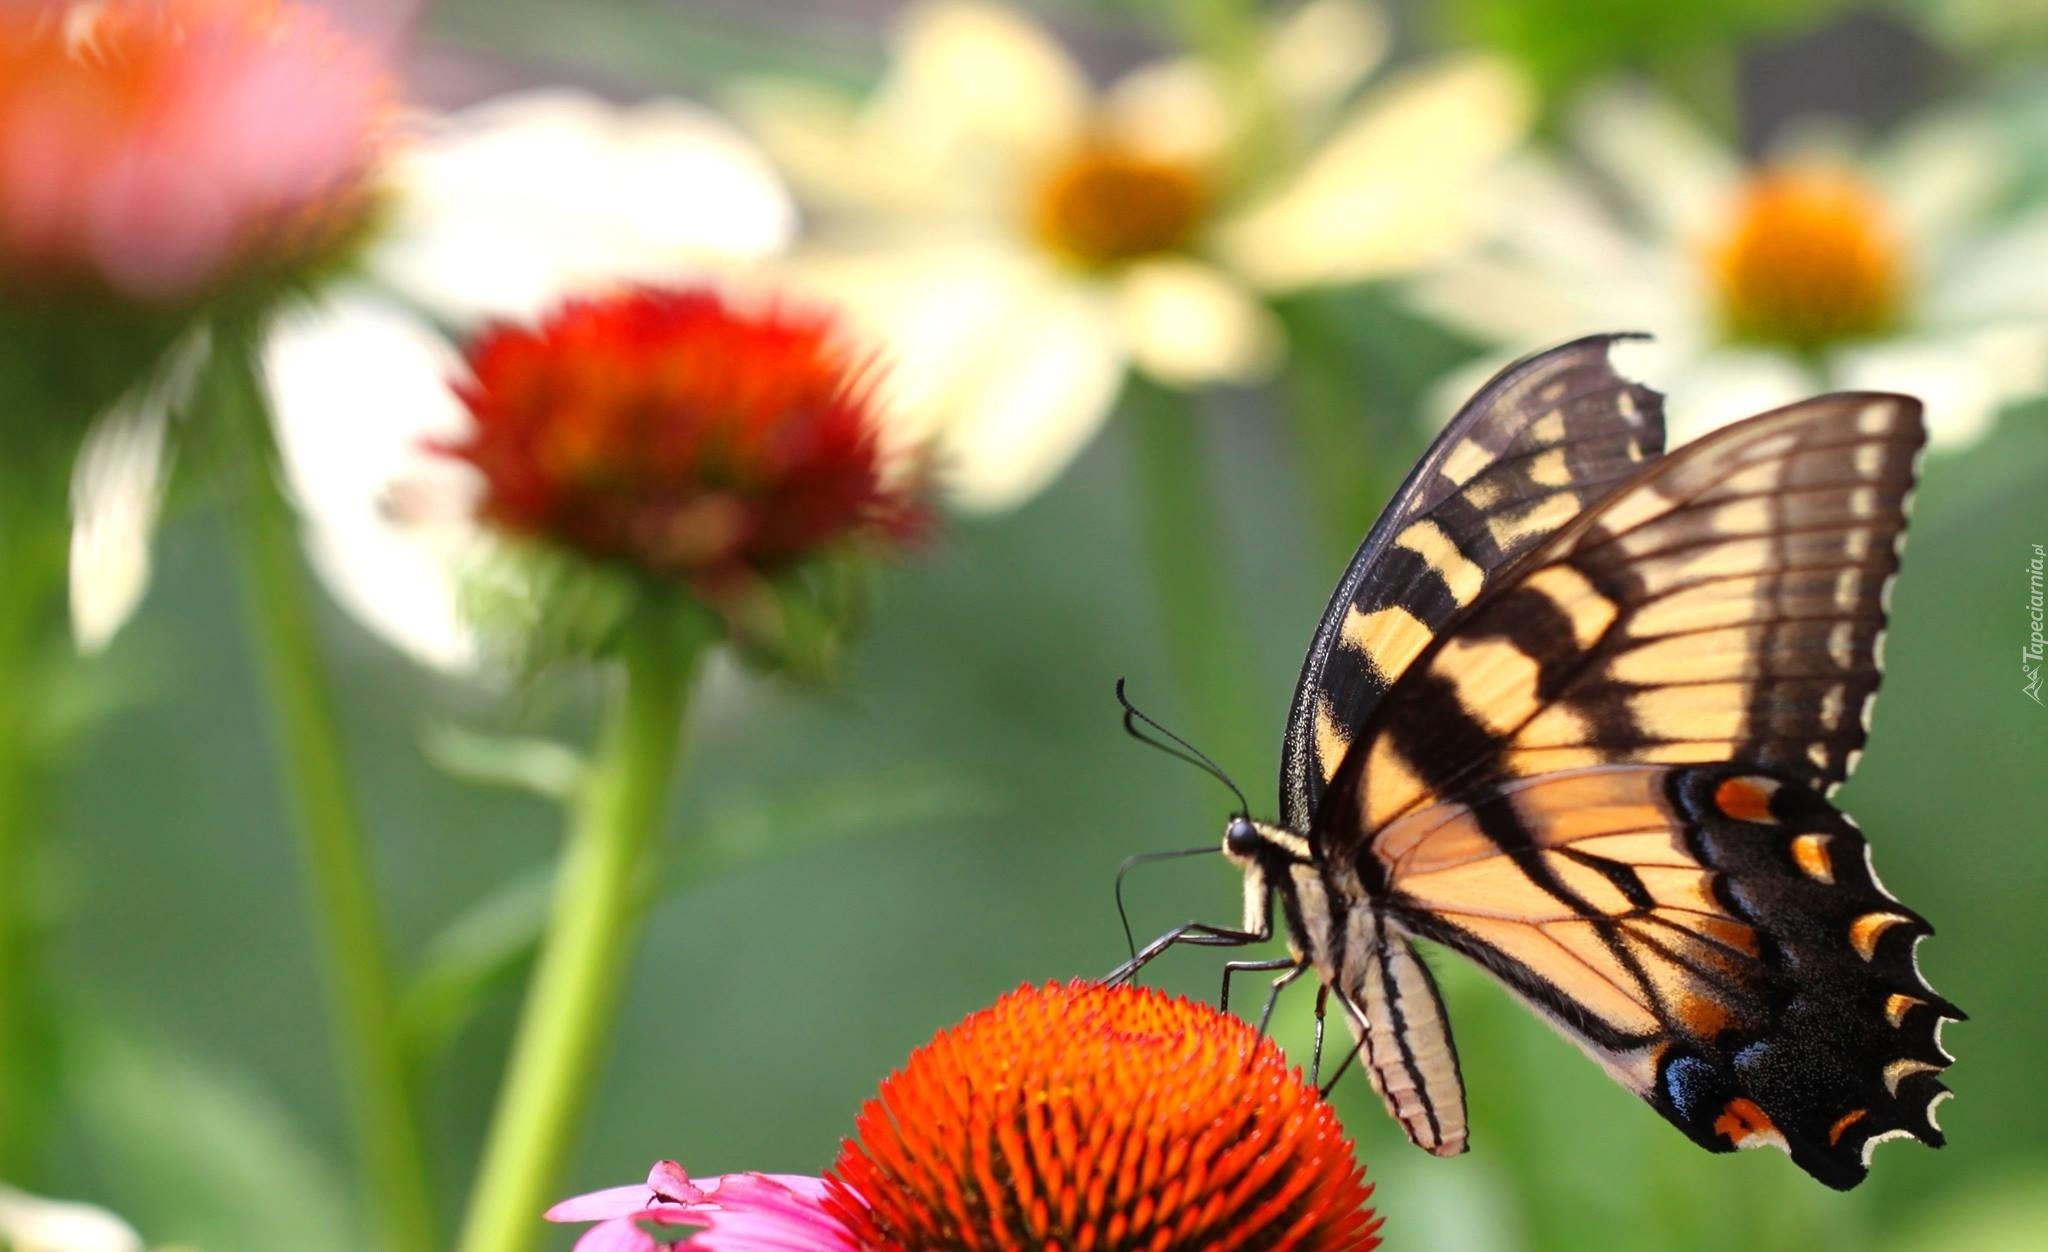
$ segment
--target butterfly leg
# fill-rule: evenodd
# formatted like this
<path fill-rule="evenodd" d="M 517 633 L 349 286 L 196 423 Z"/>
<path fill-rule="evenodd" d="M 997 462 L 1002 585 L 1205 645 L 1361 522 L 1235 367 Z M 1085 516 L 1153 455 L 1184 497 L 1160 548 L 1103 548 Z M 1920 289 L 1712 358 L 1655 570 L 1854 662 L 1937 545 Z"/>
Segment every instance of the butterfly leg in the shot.
<path fill-rule="evenodd" d="M 1310 1082 L 1312 1086 L 1317 1085 L 1324 1040 L 1328 986 L 1324 985 L 1319 986 L 1314 1011 L 1314 1029 L 1311 1061 Z"/>
<path fill-rule="evenodd" d="M 1361 1052 L 1362 1041 L 1355 1042 L 1326 1085 L 1319 1081 L 1320 1063 L 1323 1049 L 1327 1002 L 1329 991 L 1326 985 L 1320 988 L 1316 1005 L 1314 1045 L 1310 1076 L 1310 1084 L 1317 1087 L 1321 1096 L 1327 1098 L 1345 1072 Z"/>
<path fill-rule="evenodd" d="M 1289 971 L 1273 981 L 1259 1018 L 1258 1033 L 1263 1038 L 1280 991 L 1309 968 L 1308 964 L 1290 955 L 1260 961 L 1235 961 L 1224 963 L 1219 1011 L 1228 1012 L 1231 977 L 1238 973 L 1284 969 Z"/>
<path fill-rule="evenodd" d="M 1273 936 L 1269 917 L 1262 928 L 1254 930 L 1240 930 L 1192 921 L 1175 927 L 1146 944 L 1131 959 L 1112 970 L 1103 980 L 1106 984 L 1115 985 L 1128 981 L 1141 969 L 1169 948 L 1178 944 L 1198 946 L 1239 947 L 1267 941 Z"/>

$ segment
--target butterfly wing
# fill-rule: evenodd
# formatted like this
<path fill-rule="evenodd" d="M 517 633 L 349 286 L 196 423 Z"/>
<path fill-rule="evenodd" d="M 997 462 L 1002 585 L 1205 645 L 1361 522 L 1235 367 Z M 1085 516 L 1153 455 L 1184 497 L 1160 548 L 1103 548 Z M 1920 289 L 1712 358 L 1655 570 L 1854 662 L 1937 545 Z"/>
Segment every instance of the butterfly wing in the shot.
<path fill-rule="evenodd" d="M 1282 823 L 1305 831 L 1354 733 L 1438 628 L 1475 598 L 1495 573 L 1663 451 L 1661 396 L 1616 375 L 1608 360 L 1609 345 L 1628 336 L 1604 335 L 1580 340 L 1526 359 L 1502 371 L 1465 406 L 1419 462 L 1357 551 L 1331 598 L 1307 655 L 1289 716 L 1282 757 Z"/>
<path fill-rule="evenodd" d="M 1386 909 L 1405 928 L 1456 949 L 1483 965 L 1694 1141 L 1714 1152 L 1773 1144 L 1821 1181 L 1843 1190 L 1863 1180 L 1874 1143 L 1903 1133 L 1940 1146 L 1933 1108 L 1947 1094 L 1937 1075 L 1951 1060 L 1940 1044 L 1940 1023 L 1962 1013 L 1925 985 L 1913 949 L 1931 928 L 1878 884 L 1855 824 L 1802 784 L 1739 766 L 1602 766 L 1514 781 L 1481 800 L 1435 806 L 1382 832 L 1372 851 L 1389 885 Z"/>
<path fill-rule="evenodd" d="M 1321 847 L 1405 930 L 1444 942 L 1481 962 L 1698 1143 L 1719 1150 L 1774 1142 L 1823 1182 L 1846 1188 L 1863 1178 L 1868 1145 L 1899 1132 L 1939 1144 L 1930 1109 L 1941 1096 L 1939 1022 L 1961 1014 L 1919 979 L 1912 950 L 1930 928 L 1876 884 L 1856 828 L 1823 798 L 1851 771 L 1865 738 L 1913 464 L 1925 437 L 1916 400 L 1847 393 L 1815 399 L 1736 424 L 1675 452 L 1542 543 L 1431 643 L 1383 700 L 1316 814 Z"/>

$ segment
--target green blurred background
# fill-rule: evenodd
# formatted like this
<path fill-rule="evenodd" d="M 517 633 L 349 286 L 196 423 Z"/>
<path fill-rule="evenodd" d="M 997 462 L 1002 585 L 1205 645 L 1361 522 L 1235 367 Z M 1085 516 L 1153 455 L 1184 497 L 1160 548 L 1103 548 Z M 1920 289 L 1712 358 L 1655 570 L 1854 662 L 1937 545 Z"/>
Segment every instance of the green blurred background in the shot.
<path fill-rule="evenodd" d="M 1111 693 L 1116 677 L 1169 724 L 1188 710 L 1162 652 L 1132 503 L 1125 427 L 1115 422 L 1055 487 L 1010 517 L 951 525 L 924 556 L 895 569 L 846 683 L 825 698 L 720 669 L 697 701 L 688 767 L 670 818 L 674 883 L 654 916 L 570 1192 L 638 1178 L 654 1157 L 677 1157 L 693 1172 L 820 1170 L 879 1079 L 936 1029 L 1023 981 L 1103 973 L 1123 955 L 1110 880 L 1126 854 L 1213 840 L 1229 804 L 1212 782 L 1124 739 Z M 2013 654 L 2025 638 L 2026 556 L 2048 537 L 2048 408 L 2011 410 L 1978 446 L 1928 462 L 1896 605 L 1885 693 L 1868 757 L 1841 801 L 1870 834 L 1885 882 L 1938 927 L 1920 955 L 1932 983 L 1973 1015 L 1947 1032 L 1957 1098 L 1940 1111 L 1950 1147 L 1887 1146 L 1857 1193 L 1826 1192 L 1774 1151 L 1719 1157 L 1700 1152 L 1482 977 L 1450 956 L 1438 961 L 1470 1091 L 1474 1151 L 1443 1162 L 1409 1148 L 1357 1073 L 1334 1097 L 1378 1186 L 1390 1246 L 1412 1248 L 2048 1248 L 2048 1001 L 2039 972 L 2048 937 L 2048 713 L 2019 694 Z M 166 526 L 157 586 L 96 677 L 110 710 L 77 745 L 58 804 L 62 867 L 53 958 L 77 1044 L 53 1194 L 91 1194 L 152 1235 L 219 1252 L 356 1248 L 345 1142 L 299 881 L 243 639 L 222 610 L 238 594 L 220 518 L 187 512 Z M 403 966 L 494 971 L 499 986 L 424 1075 L 443 1195 L 460 1196 L 503 1058 L 521 969 L 493 964 L 494 918 L 522 917 L 550 861 L 559 819 L 542 800 L 456 781 L 424 759 L 421 745 L 458 727 L 507 732 L 580 725 L 589 693 L 557 690 L 522 707 L 417 670 L 334 612 L 325 620 Z M 736 66 L 797 69 L 859 82 L 879 65 L 886 3 L 560 4 L 453 0 L 428 10 L 413 69 L 421 97 L 448 104 L 521 82 L 568 79 L 618 94 L 701 91 Z M 1261 806 L 1271 806 L 1281 721 L 1306 640 L 1342 562 L 1316 535 L 1273 393 L 1216 394 L 1200 419 L 1235 594 L 1210 610 L 1243 622 L 1244 733 L 1215 750 Z M 1982 53 L 1932 37 L 1908 10 L 1774 5 L 1720 48 L 1743 67 L 1746 133 L 1764 136 L 1821 48 L 1875 49 L 1838 104 L 1882 118 L 1959 82 Z M 1401 312 L 1392 294 L 1371 288 L 1325 298 L 1347 333 L 1348 380 L 1383 434 L 1371 455 L 1396 476 L 1425 443 L 1429 385 L 1477 350 Z M 1643 4 L 1462 1 L 1441 12 L 1410 6 L 1410 33 L 1523 40 L 1537 73 L 1557 82 L 1640 54 L 1658 33 Z M 1140 937 L 1188 918 L 1231 919 L 1239 887 L 1218 860 L 1141 869 L 1126 891 Z M 1155 13 L 1133 1 L 1053 11 L 1092 62 L 1114 67 L 1150 49 Z M 1161 985 L 1211 998 L 1217 959 L 1192 951 L 1153 966 Z M 1285 999 L 1275 1032 L 1305 1060 L 1311 993 Z"/>

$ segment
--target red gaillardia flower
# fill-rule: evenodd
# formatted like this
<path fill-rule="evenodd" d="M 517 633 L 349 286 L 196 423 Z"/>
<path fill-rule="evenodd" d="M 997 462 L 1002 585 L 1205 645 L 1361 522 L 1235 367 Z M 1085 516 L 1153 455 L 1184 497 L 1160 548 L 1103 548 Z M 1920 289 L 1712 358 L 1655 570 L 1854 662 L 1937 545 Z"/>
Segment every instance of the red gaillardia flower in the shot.
<path fill-rule="evenodd" d="M 319 9 L 275 0 L 105 0 L 99 3 L 6 4 L 0 11 L 0 283 L 18 289 L 105 292 L 145 306 L 181 304 L 217 293 L 248 274 L 287 276 L 332 254 L 361 231 L 375 200 L 371 177 L 394 109 L 391 81 L 379 59 L 335 29 Z"/>
<path fill-rule="evenodd" d="M 469 377 L 456 388 L 474 423 L 466 435 L 433 446 L 474 466 L 484 480 L 479 514 L 500 529 L 713 594 L 734 581 L 772 575 L 846 541 L 904 539 L 923 516 L 910 490 L 887 465 L 865 361 L 851 351 L 825 313 L 778 304 L 744 307 L 713 289 L 645 289 L 565 302 L 534 327 L 499 324 L 484 332 L 467 350 Z"/>
<path fill-rule="evenodd" d="M 1360 1252 L 1376 1247 L 1380 1221 L 1366 1203 L 1372 1191 L 1333 1112 L 1273 1045 L 1236 1017 L 1152 990 L 1078 982 L 1021 988 L 937 1036 L 882 1084 L 817 1192 L 765 1175 L 735 1175 L 692 1185 L 672 1163 L 658 1166 L 647 1187 L 606 1191 L 556 1206 L 553 1220 L 607 1220 L 587 1234 L 578 1251 L 656 1252 L 664 1247 L 712 1252 L 795 1246 L 851 1252 Z M 640 1223 L 663 1223 L 659 1239 Z M 702 1228 L 685 1239 L 677 1226 Z"/>

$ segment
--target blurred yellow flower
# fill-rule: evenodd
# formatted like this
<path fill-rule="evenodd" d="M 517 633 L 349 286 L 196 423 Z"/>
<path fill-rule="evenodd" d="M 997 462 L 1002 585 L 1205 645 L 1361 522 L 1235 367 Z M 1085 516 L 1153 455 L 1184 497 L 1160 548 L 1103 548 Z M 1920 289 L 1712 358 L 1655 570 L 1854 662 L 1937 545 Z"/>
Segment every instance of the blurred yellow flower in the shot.
<path fill-rule="evenodd" d="M 1355 90 L 1384 54 L 1388 35 L 1377 11 L 1353 0 L 1313 0 L 1264 25 L 1240 83 L 1219 67 L 1187 59 L 1142 65 L 1099 94 L 1053 35 L 1020 10 L 986 0 L 928 0 L 906 10 L 892 67 L 865 100 L 786 80 L 748 83 L 735 92 L 735 107 L 817 213 L 815 237 L 796 262 L 818 292 L 849 304 L 889 351 L 889 385 L 899 418 L 936 439 L 953 494 L 967 508 L 1013 507 L 1048 483 L 1101 425 L 1129 368 L 1176 387 L 1256 378 L 1272 368 L 1283 350 L 1280 326 L 1261 297 L 1310 284 L 1353 282 L 1403 272 L 1454 250 L 1481 224 L 1471 187 L 1521 136 L 1527 108 L 1520 84 L 1496 63 L 1464 56 L 1390 74 L 1361 95 Z"/>
<path fill-rule="evenodd" d="M 389 226 L 366 256 L 367 281 L 327 292 L 317 304 L 283 317 L 267 343 L 264 362 L 278 438 L 312 563 L 340 604 L 372 629 L 426 664 L 457 669 L 472 660 L 473 642 L 457 602 L 458 573 L 475 557 L 476 534 L 461 503 L 476 486 L 468 470 L 426 450 L 428 439 L 460 437 L 468 423 L 448 383 L 460 372 L 460 357 L 443 332 L 471 330 L 489 320 L 530 318 L 568 294 L 637 282 L 689 282 L 746 266 L 780 251 L 794 233 L 794 207 L 770 165 L 745 137 L 709 111 L 675 100 L 618 107 L 572 91 L 546 90 L 504 97 L 418 124 L 418 136 L 387 169 Z M 84 643 L 104 642 L 125 616 L 139 591 L 154 514 L 136 495 L 156 492 L 149 444 L 139 434 L 109 446 L 81 472 L 76 543 L 93 567 L 74 580 L 86 597 L 74 603 L 74 631 Z"/>
<path fill-rule="evenodd" d="M 1504 169 L 1490 198 L 1498 214 L 1487 244 L 1420 277 L 1410 290 L 1422 308 L 1511 352 L 1594 330 L 1644 330 L 1657 340 L 1622 349 L 1643 375 L 1672 394 L 1667 409 L 1674 444 L 1723 422 L 1830 387 L 1905 391 L 1925 399 L 1933 443 L 1953 447 L 1980 436 L 2004 404 L 2048 390 L 2048 289 L 2037 278 L 2048 264 L 2048 206 L 1999 216 L 2013 166 L 1988 119 L 1954 112 L 1915 120 L 1886 142 L 1858 152 L 1835 135 L 1808 131 L 1751 168 L 1658 96 L 1616 88 L 1591 97 L 1575 118 L 1569 136 L 1587 168 L 1531 152 Z M 1444 389 L 1462 394 L 1471 380 L 1463 370 Z"/>

